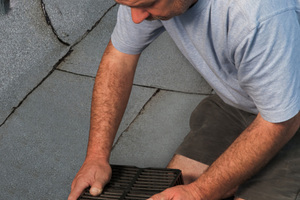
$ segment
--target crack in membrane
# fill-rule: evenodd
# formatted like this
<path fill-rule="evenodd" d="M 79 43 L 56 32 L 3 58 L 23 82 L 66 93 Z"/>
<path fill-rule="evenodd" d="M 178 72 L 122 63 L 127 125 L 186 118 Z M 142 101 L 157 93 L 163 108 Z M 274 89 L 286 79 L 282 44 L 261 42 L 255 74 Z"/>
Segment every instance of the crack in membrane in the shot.
<path fill-rule="evenodd" d="M 198 95 L 211 95 L 213 93 L 213 89 L 208 93 L 194 92 L 192 92 L 177 90 L 164 88 L 160 88 L 152 86 L 143 85 L 137 84 L 133 84 L 133 85 L 141 87 L 154 89 L 158 89 L 162 91 L 173 92 L 185 94 Z"/>
<path fill-rule="evenodd" d="M 79 43 L 92 31 L 93 31 L 108 13 L 109 12 L 116 6 L 119 4 L 116 3 L 114 4 L 109 8 L 107 10 L 94 25 L 83 34 L 81 38 L 79 38 L 77 42 L 75 42 L 73 46 L 75 46 Z"/>
<path fill-rule="evenodd" d="M 136 116 L 127 127 L 124 131 L 123 130 L 119 137 L 114 144 L 111 150 L 112 151 L 119 142 L 123 136 L 124 132 L 127 132 L 135 121 L 136 121 L 143 112 L 145 109 L 145 108 L 152 100 L 161 90 L 157 88 L 155 92 L 153 94 L 147 101 L 143 106 Z"/>
<path fill-rule="evenodd" d="M 45 3 L 41 0 L 41 5 L 43 13 L 44 13 L 45 19 L 47 23 L 51 28 L 53 32 L 59 41 L 64 44 L 68 46 L 70 46 L 72 45 L 66 42 L 62 39 L 60 38 L 55 29 L 47 12 Z M 76 40 L 72 46 L 73 47 L 77 45 L 79 43 L 95 28 L 102 20 L 110 10 L 119 4 L 116 3 L 114 4 L 106 10 L 106 11 L 100 18 L 90 29 L 86 30 L 86 32 L 80 37 L 79 37 L 77 41 Z"/>
<path fill-rule="evenodd" d="M 41 0 L 41 7 L 45 17 L 45 19 L 47 23 L 51 28 L 53 32 L 59 41 L 65 45 L 70 46 L 70 44 L 62 40 L 58 35 L 53 25 L 52 24 L 52 23 L 48 14 L 45 7 L 45 2 L 44 4 L 43 0 Z"/>
<path fill-rule="evenodd" d="M 29 92 L 19 103 L 17 106 L 13 107 L 12 106 L 12 110 L 11 112 L 0 125 L 0 129 L 8 120 L 15 112 L 23 103 L 41 84 L 53 73 L 60 64 L 61 63 L 63 62 L 65 58 L 69 56 L 73 50 L 71 49 L 60 59 L 59 60 L 53 67 L 51 70 L 39 83 L 30 91 Z"/>
<path fill-rule="evenodd" d="M 73 48 L 85 38 L 88 34 L 90 32 L 97 26 L 111 9 L 117 5 L 116 3 L 108 9 L 98 21 L 93 25 L 91 29 L 86 32 L 79 41 L 71 46 L 71 45 L 67 43 L 60 39 L 53 26 L 52 25 L 51 21 L 47 12 L 45 8 L 45 3 L 41 0 L 41 8 L 44 14 L 46 22 L 51 28 L 53 32 L 59 41 L 64 44 L 68 46 L 69 46 L 69 50 L 53 67 L 53 68 L 32 90 L 21 100 L 17 106 L 12 107 L 12 111 L 10 113 L 4 120 L 2 123 L 0 121 L 0 127 L 2 127 L 15 112 L 22 104 L 33 91 L 39 87 L 55 70 L 65 71 L 63 70 L 56 68 L 73 52 Z M 68 73 L 72 73 L 73 72 L 70 72 L 64 71 Z M 80 74 L 73 73 L 73 74 L 79 75 Z M 86 75 L 81 75 L 84 76 Z M 92 78 L 94 77 L 89 77 Z"/>

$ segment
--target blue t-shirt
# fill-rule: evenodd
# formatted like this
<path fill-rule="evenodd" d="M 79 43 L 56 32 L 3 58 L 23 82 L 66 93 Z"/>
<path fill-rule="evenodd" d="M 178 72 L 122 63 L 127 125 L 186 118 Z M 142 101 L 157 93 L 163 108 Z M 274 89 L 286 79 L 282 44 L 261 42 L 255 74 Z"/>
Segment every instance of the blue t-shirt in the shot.
<path fill-rule="evenodd" d="M 131 17 L 130 8 L 120 5 L 117 23 L 111 38 L 115 48 L 122 52 L 129 54 L 139 54 L 157 37 L 166 30 L 173 39 L 178 47 L 190 62 L 214 89 L 219 96 L 228 104 L 243 110 L 254 113 L 260 112 L 265 120 L 276 123 L 285 121 L 296 115 L 300 109 L 300 4 L 300 0 L 198 0 L 198 2 L 185 13 L 166 21 L 145 21 L 140 24 L 133 24 Z"/>

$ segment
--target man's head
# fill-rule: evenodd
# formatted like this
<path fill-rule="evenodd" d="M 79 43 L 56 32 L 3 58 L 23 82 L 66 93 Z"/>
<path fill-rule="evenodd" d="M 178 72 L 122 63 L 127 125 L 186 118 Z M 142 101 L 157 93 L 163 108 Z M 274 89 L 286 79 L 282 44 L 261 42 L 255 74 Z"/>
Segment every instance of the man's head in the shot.
<path fill-rule="evenodd" d="M 116 2 L 127 6 L 131 7 L 132 20 L 136 23 L 140 23 L 146 19 L 147 20 L 153 20 L 158 19 L 163 20 L 167 20 L 173 17 L 184 13 L 190 6 L 196 2 L 198 1 L 196 0 L 116 0 Z"/>

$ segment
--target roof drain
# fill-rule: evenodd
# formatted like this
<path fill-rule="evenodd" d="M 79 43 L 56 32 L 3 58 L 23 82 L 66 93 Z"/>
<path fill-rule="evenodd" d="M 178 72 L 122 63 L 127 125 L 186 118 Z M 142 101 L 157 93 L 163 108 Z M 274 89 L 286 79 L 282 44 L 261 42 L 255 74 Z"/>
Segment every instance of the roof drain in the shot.
<path fill-rule="evenodd" d="M 183 184 L 182 176 L 180 170 L 173 169 L 151 168 L 140 168 L 129 166 L 111 165 L 112 169 L 112 176 L 110 181 L 105 187 L 101 195 L 96 197 L 92 196 L 89 192 L 89 188 L 88 187 L 78 199 L 79 200 L 143 200 L 147 199 L 153 195 L 158 193 L 170 187 Z"/>

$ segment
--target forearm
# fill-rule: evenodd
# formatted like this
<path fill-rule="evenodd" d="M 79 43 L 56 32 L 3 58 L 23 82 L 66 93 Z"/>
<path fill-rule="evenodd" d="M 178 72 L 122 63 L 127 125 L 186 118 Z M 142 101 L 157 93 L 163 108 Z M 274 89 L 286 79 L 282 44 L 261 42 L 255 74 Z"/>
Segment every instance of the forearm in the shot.
<path fill-rule="evenodd" d="M 89 142 L 87 153 L 87 158 L 102 158 L 108 161 L 112 145 L 127 104 L 132 86 L 134 74 L 138 58 L 138 55 L 126 55 L 117 51 L 110 42 L 101 61 L 99 69 L 97 73 L 94 86 L 91 110 L 91 116 Z"/>
<path fill-rule="evenodd" d="M 299 112 L 298 115 L 289 121 L 279 124 L 273 124 L 263 120 L 259 114 L 255 121 L 236 139 L 236 140 L 208 169 L 200 178 L 190 185 L 199 192 L 198 193 L 202 199 L 207 199 L 211 200 L 216 199 L 221 199 L 222 196 L 245 181 L 261 169 L 268 162 L 272 159 L 272 158 L 293 136 L 299 127 Z"/>

